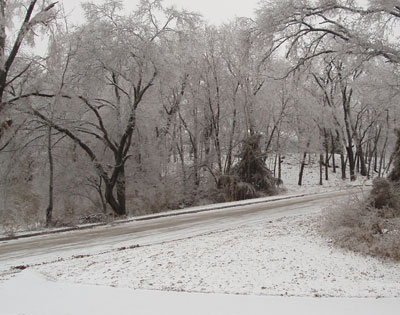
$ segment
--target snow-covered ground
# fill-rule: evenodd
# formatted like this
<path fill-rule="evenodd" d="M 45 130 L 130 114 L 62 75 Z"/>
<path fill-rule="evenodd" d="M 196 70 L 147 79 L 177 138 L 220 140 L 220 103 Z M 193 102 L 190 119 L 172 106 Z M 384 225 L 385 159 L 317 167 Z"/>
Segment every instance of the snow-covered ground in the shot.
<path fill-rule="evenodd" d="M 231 224 L 222 229 L 178 236 L 179 231 L 171 238 L 162 239 L 158 237 L 156 242 L 141 242 L 139 247 L 129 246 L 138 244 L 133 240 L 111 247 L 82 250 L 76 255 L 68 254 L 57 260 L 57 253 L 53 253 L 35 265 L 15 274 L 0 275 L 0 314 L 97 314 L 226 314 L 356 314 L 398 314 L 400 307 L 400 263 L 365 256 L 333 247 L 331 242 L 319 234 L 318 229 L 322 214 L 314 209 L 309 211 L 303 209 L 299 215 L 244 218 L 241 224 Z M 297 164 L 290 172 L 283 175 L 289 193 L 324 191 L 348 186 L 337 175 L 322 187 L 316 185 L 319 176 L 316 168 L 306 168 L 304 187 L 296 188 Z M 367 184 L 362 179 L 356 184 Z"/>
<path fill-rule="evenodd" d="M 34 269 L 43 274 L 48 278 L 67 282 L 139 289 L 215 293 L 279 296 L 291 296 L 368 297 L 400 297 L 400 269 L 398 263 L 376 259 L 333 248 L 329 241 L 318 234 L 317 229 L 319 215 L 304 215 L 302 216 L 286 217 L 253 225 L 245 225 L 241 227 L 220 232 L 210 233 L 192 238 L 122 250 L 115 250 L 106 253 L 71 259 L 35 267 Z"/>
<path fill-rule="evenodd" d="M 373 315 L 380 314 L 391 315 L 397 314 L 400 304 L 399 299 L 324 298 L 286 297 L 271 297 L 248 295 L 234 295 L 194 293 L 147 290 L 137 290 L 99 286 L 93 286 L 56 282 L 47 279 L 34 271 L 27 270 L 16 277 L 9 283 L 7 289 L 0 285 L 0 297 L 1 303 L 0 314 L 61 315 L 86 315 L 90 314 L 103 315 L 109 314 L 128 315 L 134 314 L 147 315 L 202 315 L 206 314 L 233 315 L 252 314 L 250 315 L 272 314 L 321 315 L 354 314 Z"/>
<path fill-rule="evenodd" d="M 287 155 L 282 165 L 282 179 L 285 187 L 288 191 L 288 193 L 317 193 L 330 190 L 343 189 L 353 186 L 358 186 L 371 185 L 372 180 L 368 180 L 364 177 L 357 175 L 356 180 L 352 182 L 348 179 L 344 180 L 341 179 L 341 171 L 339 167 L 336 170 L 335 174 L 332 167 L 329 168 L 328 181 L 325 180 L 325 167 L 323 170 L 323 185 L 319 185 L 319 180 L 320 176 L 319 172 L 319 156 L 313 155 L 311 158 L 307 158 L 307 164 L 304 169 L 302 185 L 298 186 L 298 179 L 300 167 L 300 160 L 301 156 L 293 154 L 291 155 Z M 339 156 L 338 154 L 336 157 L 336 164 L 340 163 Z M 377 175 L 372 172 L 372 177 Z"/>
<path fill-rule="evenodd" d="M 117 309 L 118 314 L 253 314 L 264 314 L 268 311 L 274 314 L 354 314 L 355 310 L 364 314 L 397 314 L 400 306 L 400 269 L 398 263 L 363 256 L 332 247 L 331 242 L 318 234 L 319 213 L 273 219 L 189 238 L 133 248 L 114 250 L 104 253 L 66 259 L 30 268 L 0 283 L 1 314 L 110 314 L 113 309 Z"/>

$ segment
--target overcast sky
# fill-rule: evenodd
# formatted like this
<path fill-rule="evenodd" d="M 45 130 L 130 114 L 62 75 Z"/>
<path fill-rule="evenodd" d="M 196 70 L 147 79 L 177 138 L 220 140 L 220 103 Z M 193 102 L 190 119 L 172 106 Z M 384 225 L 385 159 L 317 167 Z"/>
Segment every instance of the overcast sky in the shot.
<path fill-rule="evenodd" d="M 164 0 L 165 5 L 174 5 L 179 8 L 183 8 L 200 13 L 211 23 L 216 24 L 220 24 L 229 20 L 236 16 L 245 17 L 254 17 L 253 12 L 260 0 Z M 71 21 L 76 22 L 83 19 L 80 7 L 81 0 L 61 0 L 60 3 L 63 3 L 66 12 L 70 17 Z M 123 0 L 125 8 L 129 10 L 135 8 L 139 2 L 139 0 Z M 102 0 L 91 0 L 95 3 L 102 3 Z"/>
<path fill-rule="evenodd" d="M 228 21 L 236 17 L 254 17 L 254 12 L 260 0 L 164 0 L 164 5 L 169 6 L 175 5 L 178 8 L 182 8 L 199 13 L 210 23 L 218 25 Z M 58 3 L 62 4 L 68 17 L 68 22 L 75 24 L 84 21 L 84 18 L 80 3 L 85 1 L 79 0 L 59 0 Z M 36 54 L 46 55 L 47 49 L 47 37 L 44 36 L 37 39 L 35 47 L 25 47 L 26 50 L 34 50 Z M 134 10 L 137 6 L 140 0 L 122 0 L 124 7 L 127 11 Z M 105 0 L 90 0 L 94 3 L 103 3 Z"/>

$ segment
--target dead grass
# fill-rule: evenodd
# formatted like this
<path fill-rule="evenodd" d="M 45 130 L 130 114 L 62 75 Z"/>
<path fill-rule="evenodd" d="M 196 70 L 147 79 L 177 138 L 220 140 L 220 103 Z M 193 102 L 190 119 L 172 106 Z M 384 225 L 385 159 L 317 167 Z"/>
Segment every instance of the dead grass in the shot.
<path fill-rule="evenodd" d="M 323 216 L 323 222 L 321 226 L 322 233 L 333 241 L 335 245 L 368 255 L 392 259 L 400 262 L 400 217 L 395 209 L 385 206 L 379 209 L 372 205 L 370 197 L 359 199 L 355 197 L 347 201 L 333 206 L 324 211 Z"/>

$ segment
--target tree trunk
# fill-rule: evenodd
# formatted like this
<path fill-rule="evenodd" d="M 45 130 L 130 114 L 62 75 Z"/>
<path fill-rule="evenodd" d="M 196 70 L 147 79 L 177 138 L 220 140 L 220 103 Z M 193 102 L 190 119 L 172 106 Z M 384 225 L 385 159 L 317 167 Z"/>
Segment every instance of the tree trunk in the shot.
<path fill-rule="evenodd" d="M 355 171 L 356 173 L 360 173 L 360 164 L 359 160 L 360 161 L 358 153 L 356 151 L 355 155 L 355 159 L 354 157 L 355 163 Z"/>
<path fill-rule="evenodd" d="M 46 227 L 47 227 L 51 226 L 52 222 L 53 207 L 54 193 L 53 194 L 54 186 L 54 166 L 52 150 L 52 138 L 51 134 L 52 132 L 52 128 L 50 125 L 48 128 L 48 146 L 47 146 L 49 165 L 49 195 L 48 206 L 46 210 Z"/>
<path fill-rule="evenodd" d="M 367 176 L 367 170 L 364 153 L 363 150 L 361 143 L 359 143 L 361 142 L 357 143 L 357 152 L 360 169 L 360 174 L 363 176 Z"/>
<path fill-rule="evenodd" d="M 328 135 L 326 131 L 326 129 L 324 129 L 325 145 L 325 180 L 328 181 L 329 179 L 329 150 L 328 139 Z"/>
<path fill-rule="evenodd" d="M 349 162 L 350 180 L 354 182 L 356 178 L 355 173 L 355 158 L 353 150 L 353 138 L 350 106 L 353 92 L 352 88 L 348 92 L 347 86 L 342 87 L 342 102 L 344 115 L 344 119 L 345 127 L 347 138 L 346 149 Z"/>
<path fill-rule="evenodd" d="M 384 173 L 388 174 L 390 170 L 391 164 L 393 163 L 394 157 L 395 157 L 393 153 L 390 156 L 389 160 L 386 165 L 384 172 Z"/>
<path fill-rule="evenodd" d="M 199 187 L 200 183 L 200 173 L 199 160 L 199 156 L 197 146 L 198 145 L 194 144 L 193 149 L 193 168 L 194 180 L 194 184 L 196 188 Z"/>
<path fill-rule="evenodd" d="M 105 184 L 105 198 L 107 202 L 115 213 L 116 214 L 119 216 L 127 215 L 126 214 L 125 209 L 125 205 L 122 205 L 122 208 L 121 206 L 117 200 L 115 198 L 113 193 L 114 189 L 114 185 L 108 181 Z"/>
<path fill-rule="evenodd" d="M 120 211 L 121 215 L 125 215 L 127 214 L 126 209 L 126 185 L 125 168 L 126 167 L 122 166 L 122 169 L 119 174 L 116 183 L 116 191 L 118 203 L 120 207 Z"/>
<path fill-rule="evenodd" d="M 367 172 L 367 179 L 370 179 L 371 177 L 371 167 L 373 155 L 373 151 L 371 149 L 371 145 L 372 144 L 368 143 L 367 148 L 368 165 Z"/>
<path fill-rule="evenodd" d="M 183 140 L 182 127 L 183 126 L 179 125 L 179 143 L 176 144 L 178 152 L 179 157 L 181 162 L 182 176 L 182 182 L 184 186 L 182 187 L 186 188 L 186 173 L 185 158 L 185 154 Z"/>
<path fill-rule="evenodd" d="M 233 160 L 232 162 L 233 146 L 233 141 L 236 129 L 236 118 L 237 112 L 236 108 L 234 108 L 233 113 L 233 120 L 231 129 L 229 137 L 228 153 L 227 154 L 225 170 L 225 174 L 229 174 L 232 166 Z"/>
<path fill-rule="evenodd" d="M 386 149 L 388 140 L 388 135 L 387 135 L 384 142 L 382 150 L 380 155 L 379 168 L 378 173 L 378 177 L 381 177 L 383 174 L 382 169 L 383 171 L 384 166 L 383 166 L 385 158 L 386 153 Z"/>
<path fill-rule="evenodd" d="M 336 163 L 335 154 L 332 154 L 332 165 L 333 173 L 336 173 Z"/>
<path fill-rule="evenodd" d="M 345 155 L 341 153 L 340 155 L 341 167 L 341 176 L 342 180 L 345 180 L 346 178 L 346 162 L 344 156 Z"/>
<path fill-rule="evenodd" d="M 282 169 L 282 159 L 281 154 L 279 154 L 278 159 L 278 179 L 282 179 L 281 173 Z"/>
<path fill-rule="evenodd" d="M 6 21 L 5 12 L 6 2 L 7 1 L 4 0 L 0 1 L 0 22 L 1 20 L 0 27 L 0 58 L 2 64 L 5 60 L 6 46 Z M 6 87 L 6 81 L 7 75 L 6 70 L 2 68 L 4 67 L 3 63 L 0 68 L 0 104 L 2 103 L 4 91 Z"/>
<path fill-rule="evenodd" d="M 304 152 L 303 155 L 302 161 L 301 163 L 299 175 L 298 184 L 300 187 L 302 184 L 302 182 L 304 170 L 305 164 L 306 162 L 307 152 Z"/>
<path fill-rule="evenodd" d="M 320 154 L 319 158 L 319 162 L 320 174 L 319 185 L 321 185 L 322 187 L 323 183 L 323 163 L 324 157 L 323 159 L 323 154 Z"/>
<path fill-rule="evenodd" d="M 99 182 L 96 186 L 96 189 L 99 194 L 100 199 L 102 206 L 103 212 L 106 216 L 107 212 L 107 204 L 104 198 L 104 196 L 102 190 L 102 184 L 103 180 L 100 176 L 99 178 Z"/>
<path fill-rule="evenodd" d="M 383 149 L 380 156 L 379 169 L 378 173 L 378 177 L 382 177 L 383 175 L 383 174 L 382 170 L 384 169 L 385 157 L 385 149 Z"/>
<path fill-rule="evenodd" d="M 346 148 L 348 160 L 349 162 L 349 167 L 350 179 L 351 181 L 355 181 L 356 180 L 355 169 L 355 163 L 354 154 L 353 150 L 351 146 L 347 146 Z"/>

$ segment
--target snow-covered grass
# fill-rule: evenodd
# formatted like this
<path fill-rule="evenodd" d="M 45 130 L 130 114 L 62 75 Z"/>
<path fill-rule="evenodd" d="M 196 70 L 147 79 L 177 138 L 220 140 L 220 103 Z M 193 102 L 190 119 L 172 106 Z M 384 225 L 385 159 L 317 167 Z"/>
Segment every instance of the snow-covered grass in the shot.
<path fill-rule="evenodd" d="M 77 283 L 139 289 L 215 293 L 263 295 L 274 296 L 382 297 L 400 297 L 400 269 L 397 263 L 367 257 L 333 247 L 331 243 L 318 234 L 317 229 L 320 214 L 288 217 L 242 227 L 181 240 L 124 250 L 118 250 L 98 255 L 72 259 L 35 267 L 37 271 L 45 274 L 48 278 Z"/>
<path fill-rule="evenodd" d="M 364 314 L 397 314 L 400 306 L 400 269 L 397 263 L 364 256 L 333 247 L 330 241 L 320 236 L 318 229 L 321 213 L 271 219 L 194 237 L 131 248 L 110 250 L 103 253 L 78 256 L 32 267 L 0 283 L 1 314 L 132 314 L 254 314 L 354 314 L 356 310 Z"/>
<path fill-rule="evenodd" d="M 339 201 L 333 206 L 324 211 L 324 217 L 322 228 L 324 235 L 331 238 L 336 246 L 345 248 L 368 255 L 381 257 L 395 260 L 400 262 L 400 200 L 396 191 L 385 178 L 379 181 L 375 181 L 370 193 L 367 198 L 351 198 L 343 201 Z"/>

